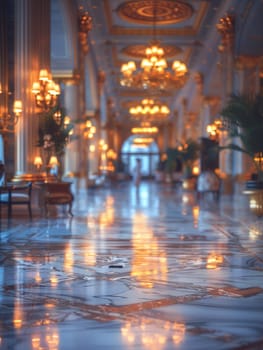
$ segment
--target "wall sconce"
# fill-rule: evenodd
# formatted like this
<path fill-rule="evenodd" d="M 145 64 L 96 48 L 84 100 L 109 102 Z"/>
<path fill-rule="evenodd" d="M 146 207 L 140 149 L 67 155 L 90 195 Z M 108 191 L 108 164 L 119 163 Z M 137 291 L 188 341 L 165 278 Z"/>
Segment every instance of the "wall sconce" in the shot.
<path fill-rule="evenodd" d="M 12 94 L 9 92 L 5 92 L 2 90 L 1 83 L 0 85 L 0 116 L 0 133 L 3 132 L 1 133 L 9 132 L 9 133 L 13 132 L 14 127 L 17 123 L 21 114 L 23 109 L 22 106 L 22 101 L 20 100 L 15 100 L 13 104 L 13 108 L 12 112 L 8 112 L 8 97 Z"/>
<path fill-rule="evenodd" d="M 92 153 L 94 153 L 96 149 L 95 145 L 90 145 L 89 147 L 89 151 Z"/>
<path fill-rule="evenodd" d="M 99 147 L 101 151 L 106 152 L 108 150 L 108 146 L 102 138 L 99 142 Z"/>
<path fill-rule="evenodd" d="M 35 96 L 35 100 L 36 106 L 40 108 L 44 111 L 48 111 L 49 109 L 54 107 L 57 103 L 58 97 L 60 94 L 60 86 L 53 81 L 50 77 L 49 72 L 45 69 L 41 69 L 39 75 L 39 80 L 38 82 L 34 82 L 32 88 L 32 92 Z"/>
<path fill-rule="evenodd" d="M 85 124 L 84 129 L 84 136 L 86 139 L 90 139 L 93 138 L 93 137 L 96 132 L 96 127 L 92 124 L 91 120 L 88 119 Z"/>
<path fill-rule="evenodd" d="M 222 124 L 221 120 L 217 120 L 219 119 L 215 120 L 214 121 L 212 124 L 207 125 L 206 130 L 209 135 L 209 138 L 212 140 L 218 141 L 219 139 L 220 133 L 222 130 Z"/>
<path fill-rule="evenodd" d="M 37 170 L 39 170 L 43 164 L 42 158 L 39 156 L 35 156 L 34 161 L 34 165 L 36 166 Z"/>

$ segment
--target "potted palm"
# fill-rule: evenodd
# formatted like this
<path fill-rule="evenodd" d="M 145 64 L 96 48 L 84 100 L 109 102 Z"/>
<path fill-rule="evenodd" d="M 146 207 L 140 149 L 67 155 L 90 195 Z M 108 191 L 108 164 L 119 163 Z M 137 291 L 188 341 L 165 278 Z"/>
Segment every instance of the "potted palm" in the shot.
<path fill-rule="evenodd" d="M 241 146 L 231 142 L 219 149 L 230 149 L 247 154 L 251 159 L 254 165 L 255 171 L 253 178 L 254 186 L 263 184 L 263 133 L 263 96 L 259 95 L 254 96 L 242 95 L 232 95 L 224 108 L 222 109 L 221 114 L 224 120 L 228 124 L 230 137 L 238 138 L 241 142 Z M 248 181 L 247 186 L 252 185 Z"/>
<path fill-rule="evenodd" d="M 45 166 L 47 171 L 50 166 L 49 163 L 51 158 L 55 156 L 59 163 L 59 176 L 61 176 L 63 169 L 63 160 L 66 146 L 69 141 L 69 137 L 71 132 L 73 128 L 73 124 L 70 123 L 64 109 L 58 105 L 46 112 L 40 115 L 37 146 L 41 148 Z"/>
<path fill-rule="evenodd" d="M 179 166 L 182 168 L 183 187 L 187 188 L 190 186 L 191 188 L 195 186 L 195 180 L 192 171 L 194 163 L 200 156 L 200 144 L 196 140 L 189 139 L 184 143 L 180 144 L 177 148 L 168 148 L 167 153 L 167 171 L 171 173 Z"/>
<path fill-rule="evenodd" d="M 257 189 L 263 189 L 263 95 L 257 95 L 251 96 L 249 95 L 232 95 L 221 112 L 224 121 L 228 124 L 229 134 L 230 137 L 234 137 L 240 140 L 240 146 L 230 141 L 227 145 L 219 148 L 222 149 L 233 149 L 231 150 L 242 152 L 248 155 L 251 159 L 254 165 L 254 174 L 252 175 L 250 180 L 246 181 L 246 189 L 245 193 L 250 194 L 252 203 L 256 198 L 256 214 L 261 216 L 263 213 L 263 204 L 258 203 L 259 193 L 262 198 L 261 192 L 258 192 Z"/>

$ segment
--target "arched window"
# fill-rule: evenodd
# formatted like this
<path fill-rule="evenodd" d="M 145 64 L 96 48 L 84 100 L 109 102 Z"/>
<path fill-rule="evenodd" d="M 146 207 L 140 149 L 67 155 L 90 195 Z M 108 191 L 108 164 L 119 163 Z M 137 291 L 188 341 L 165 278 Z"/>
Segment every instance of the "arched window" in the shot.
<path fill-rule="evenodd" d="M 126 171 L 131 175 L 132 175 L 134 167 L 136 162 L 136 158 L 140 158 L 142 166 L 142 176 L 149 177 L 153 176 L 156 169 L 157 164 L 159 160 L 159 148 L 156 142 L 152 136 L 131 135 L 124 143 L 121 150 L 122 160 L 125 164 Z"/>

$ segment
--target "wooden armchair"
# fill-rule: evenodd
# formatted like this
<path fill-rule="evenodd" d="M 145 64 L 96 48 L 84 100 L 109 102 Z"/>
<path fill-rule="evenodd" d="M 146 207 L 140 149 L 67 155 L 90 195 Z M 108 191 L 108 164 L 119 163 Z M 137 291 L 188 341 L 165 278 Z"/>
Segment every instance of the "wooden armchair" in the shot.
<path fill-rule="evenodd" d="M 68 212 L 72 217 L 73 215 L 72 210 L 72 206 L 74 198 L 70 188 L 72 183 L 68 182 L 51 182 L 49 183 L 45 183 L 44 186 L 44 207 L 46 217 L 48 214 L 48 206 L 51 205 L 64 205 L 62 206 L 68 205 Z"/>
<path fill-rule="evenodd" d="M 8 219 L 11 219 L 12 217 L 13 206 L 24 205 L 28 207 L 29 216 L 31 220 L 32 218 L 31 200 L 32 186 L 32 182 L 16 183 L 12 183 L 10 182 L 5 185 L 0 187 L 0 206 L 5 205 L 7 206 L 8 210 Z M 0 210 L 2 209 L 1 207 Z"/>

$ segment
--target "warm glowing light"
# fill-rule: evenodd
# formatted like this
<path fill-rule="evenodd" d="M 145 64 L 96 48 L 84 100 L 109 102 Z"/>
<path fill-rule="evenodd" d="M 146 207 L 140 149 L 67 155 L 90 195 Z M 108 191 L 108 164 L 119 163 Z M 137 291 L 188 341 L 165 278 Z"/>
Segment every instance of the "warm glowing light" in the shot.
<path fill-rule="evenodd" d="M 51 272 L 50 281 L 52 286 L 55 287 L 58 283 L 58 279 L 56 275 L 55 276 L 54 272 Z"/>
<path fill-rule="evenodd" d="M 153 319 L 149 319 L 145 317 L 135 322 L 126 321 L 121 328 L 121 334 L 124 341 L 128 344 L 136 344 L 140 348 L 142 344 L 144 349 L 154 350 L 156 349 L 160 350 L 164 349 L 169 339 L 172 339 L 174 344 L 177 346 L 184 340 L 185 334 L 185 326 L 183 323 L 164 321 L 153 321 Z"/>
<path fill-rule="evenodd" d="M 34 160 L 34 164 L 38 170 L 43 164 L 43 161 L 41 157 L 39 156 L 35 156 Z"/>
<path fill-rule="evenodd" d="M 58 98 L 58 95 L 60 95 L 60 86 L 53 81 L 50 77 L 50 75 L 47 69 L 41 69 L 39 75 L 39 80 L 38 82 L 34 82 L 32 86 L 32 92 L 35 96 L 35 100 L 36 106 L 46 111 L 56 106 Z"/>
<path fill-rule="evenodd" d="M 218 140 L 219 137 L 222 130 L 222 121 L 218 119 L 217 120 L 213 120 L 215 121 L 211 124 L 207 125 L 206 130 L 209 135 L 210 139 L 214 140 Z"/>
<path fill-rule="evenodd" d="M 54 167 L 59 165 L 59 164 L 58 160 L 56 156 L 51 156 L 49 162 L 49 166 Z"/>
<path fill-rule="evenodd" d="M 66 272 L 71 272 L 73 271 L 74 259 L 74 255 L 73 250 L 70 244 L 67 244 L 65 248 L 64 257 L 64 268 Z"/>
<path fill-rule="evenodd" d="M 99 221 L 101 226 L 107 227 L 111 226 L 114 222 L 115 217 L 114 202 L 114 198 L 112 197 L 108 197 L 106 201 L 105 208 L 105 209 L 99 216 Z"/>
<path fill-rule="evenodd" d="M 89 147 L 89 151 L 93 153 L 93 151 L 94 153 L 96 149 L 95 145 L 90 145 Z"/>
<path fill-rule="evenodd" d="M 21 115 L 23 109 L 22 106 L 22 101 L 20 100 L 15 100 L 13 106 L 13 111 L 8 111 L 9 107 L 8 103 L 7 102 L 7 106 L 1 106 L 0 123 L 0 133 L 10 132 L 14 132 L 14 127 L 18 122 Z M 9 97 L 9 92 L 5 92 L 1 91 L 0 93 L 2 94 L 6 94 L 7 96 L 7 101 Z"/>
<path fill-rule="evenodd" d="M 148 138 L 142 137 L 140 138 L 135 138 L 133 141 L 134 144 L 149 144 L 153 142 L 155 140 L 152 138 Z"/>
<path fill-rule="evenodd" d="M 58 332 L 53 331 L 53 333 L 51 330 L 50 334 L 47 334 L 46 337 L 46 342 L 48 343 L 49 347 L 49 349 L 53 349 L 54 350 L 58 349 L 59 341 L 59 336 Z"/>
<path fill-rule="evenodd" d="M 42 279 L 39 271 L 37 271 L 35 277 L 35 281 L 38 283 L 40 283 Z"/>
<path fill-rule="evenodd" d="M 166 252 L 159 247 L 159 243 L 152 230 L 148 225 L 146 218 L 142 215 L 139 214 L 134 216 L 133 225 L 133 233 L 132 240 L 134 255 L 132 261 L 131 276 L 135 277 L 144 288 L 153 288 L 154 281 L 160 280 L 165 281 L 167 278 L 167 261 Z M 141 232 L 144 232 L 142 236 Z"/>
<path fill-rule="evenodd" d="M 223 263 L 223 259 L 224 260 L 222 255 L 214 253 L 212 253 L 207 257 L 207 261 L 206 268 L 209 269 L 217 269 Z"/>
<path fill-rule="evenodd" d="M 194 166 L 192 170 L 192 174 L 195 175 L 199 175 L 200 171 L 200 168 L 198 166 Z"/>
<path fill-rule="evenodd" d="M 149 121 L 159 119 L 163 120 L 163 119 L 167 118 L 170 113 L 170 110 L 167 105 L 163 104 L 159 101 L 155 101 L 154 99 L 143 99 L 140 104 L 136 106 L 130 107 L 129 112 L 133 118 L 142 120 L 144 119 Z"/>
<path fill-rule="evenodd" d="M 64 119 L 64 124 L 66 127 L 69 123 L 70 125 L 71 120 L 72 119 L 68 116 L 65 116 Z"/>
<path fill-rule="evenodd" d="M 16 115 L 20 115 L 21 114 L 23 109 L 22 106 L 22 101 L 20 100 L 15 100 L 14 103 L 13 110 Z"/>
<path fill-rule="evenodd" d="M 14 304 L 13 322 L 15 328 L 18 329 L 22 327 L 23 321 L 23 313 L 21 305 L 19 301 L 17 299 Z"/>
<path fill-rule="evenodd" d="M 156 127 L 135 127 L 131 129 L 131 132 L 135 134 L 146 134 L 157 133 L 159 129 Z"/>
<path fill-rule="evenodd" d="M 116 160 L 117 158 L 117 154 L 114 150 L 110 149 L 107 151 L 107 158 L 111 160 Z"/>
<path fill-rule="evenodd" d="M 87 119 L 84 125 L 82 125 L 84 136 L 87 139 L 91 139 L 93 138 L 95 133 L 96 133 L 96 127 L 93 125 L 91 120 L 89 119 Z"/>
<path fill-rule="evenodd" d="M 184 85 L 186 81 L 187 71 L 186 65 L 178 60 L 173 62 L 172 66 L 169 68 L 164 54 L 164 50 L 155 39 L 152 45 L 146 48 L 145 53 L 145 58 L 143 58 L 140 65 L 141 69 L 137 70 L 135 62 L 131 61 L 122 65 L 121 70 L 122 76 L 120 82 L 121 85 L 127 87 L 134 87 L 146 89 L 153 89 L 164 90 L 168 88 L 178 88 Z"/>
<path fill-rule="evenodd" d="M 200 210 L 199 206 L 193 206 L 192 213 L 193 214 L 194 226 L 195 227 L 197 228 L 198 226 L 200 211 Z"/>

